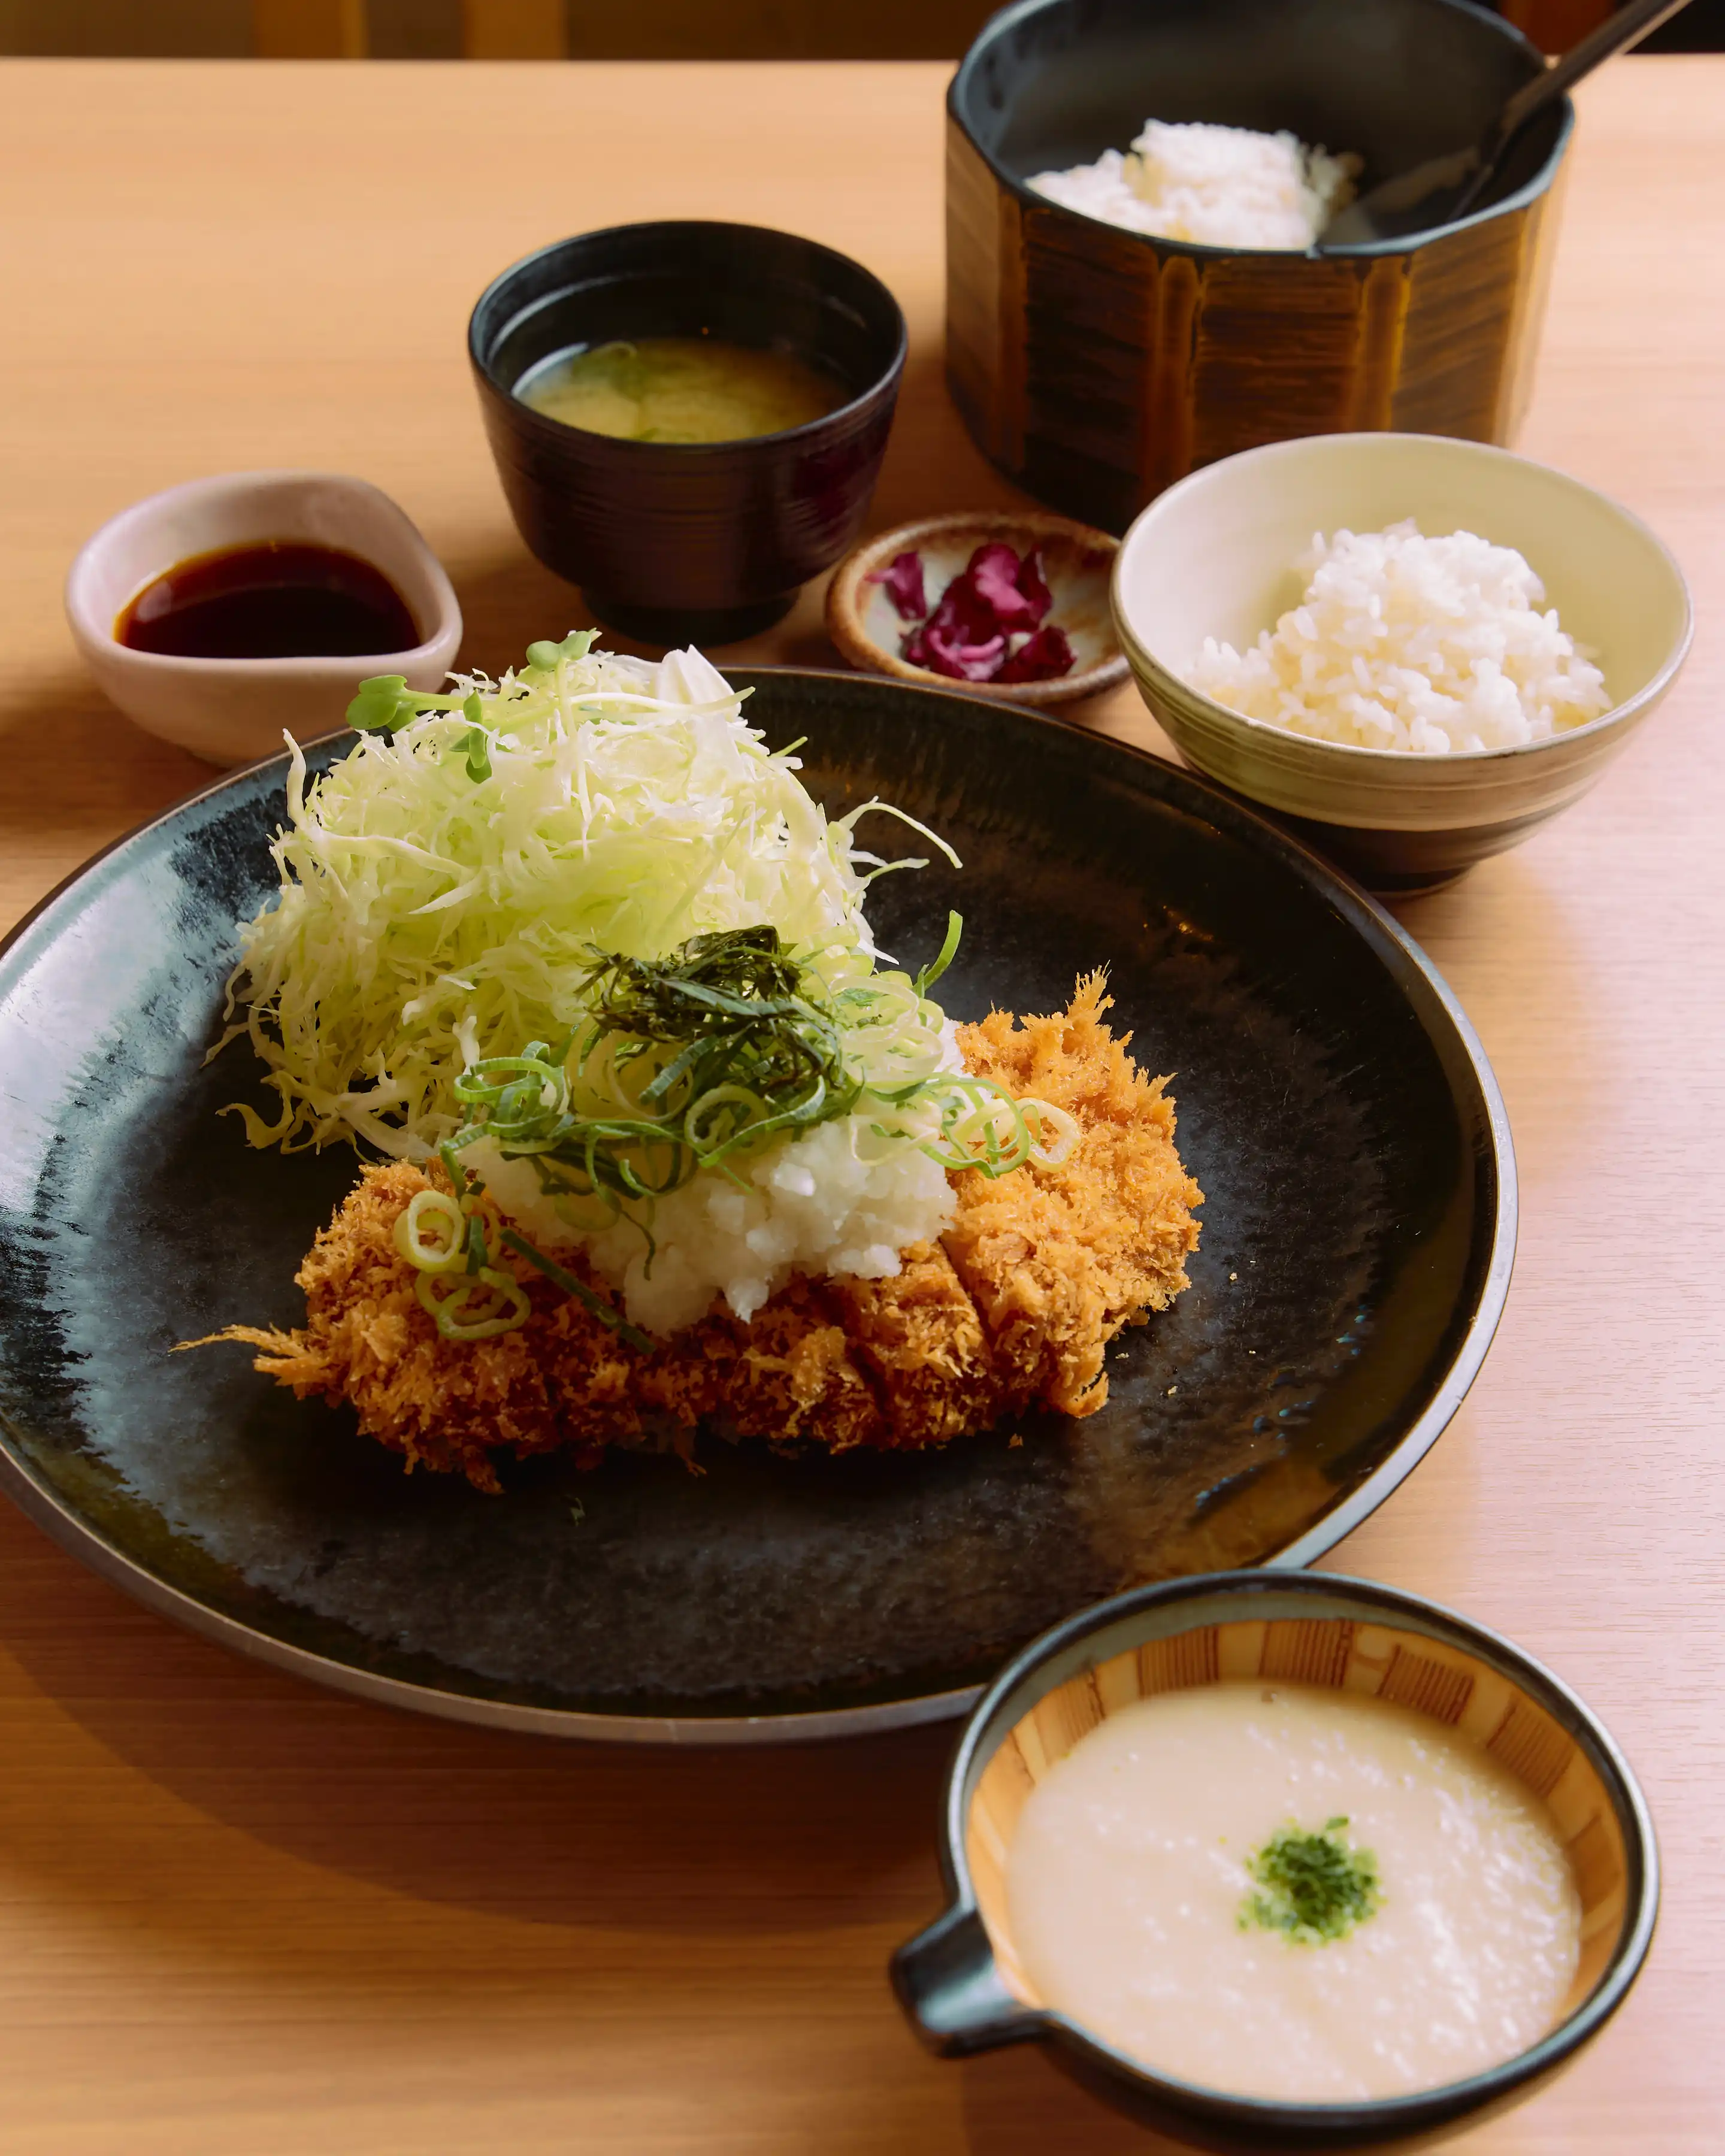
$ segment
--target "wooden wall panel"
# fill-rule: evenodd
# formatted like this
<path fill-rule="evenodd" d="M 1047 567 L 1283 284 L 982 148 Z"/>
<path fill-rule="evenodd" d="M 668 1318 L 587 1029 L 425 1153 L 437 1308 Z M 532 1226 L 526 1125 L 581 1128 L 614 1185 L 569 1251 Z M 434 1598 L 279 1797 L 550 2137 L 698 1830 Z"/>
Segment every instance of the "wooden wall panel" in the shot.
<path fill-rule="evenodd" d="M 0 53 L 46 55 L 315 58 L 636 59 L 957 58 L 992 11 L 988 0 L 873 0 L 866 8 L 839 9 L 829 0 L 0 0 Z"/>
<path fill-rule="evenodd" d="M 465 58 L 492 59 L 555 59 L 567 56 L 568 9 L 564 0 L 461 0 L 461 49 Z"/>
<path fill-rule="evenodd" d="M 1615 11 L 1615 0 L 1504 0 L 1500 10 L 1548 54 L 1564 52 Z"/>
<path fill-rule="evenodd" d="M 210 56 L 523 59 L 571 56 L 598 59 L 953 58 L 963 51 L 993 9 L 989 0 L 874 0 L 867 8 L 838 8 L 829 0 L 0 0 L 0 53 L 92 56 Z M 1613 0 L 1504 0 L 1503 12 L 1548 52 L 1563 51 L 1610 12 Z"/>
<path fill-rule="evenodd" d="M 247 57 L 254 51 L 250 0 L 0 0 L 0 54 L 42 56 Z"/>
<path fill-rule="evenodd" d="M 363 0 L 367 31 L 367 57 L 379 59 L 451 59 L 462 56 L 464 23 L 462 0 Z"/>
<path fill-rule="evenodd" d="M 370 49 L 365 0 L 253 0 L 254 49 L 259 57 L 290 59 L 364 58 Z"/>

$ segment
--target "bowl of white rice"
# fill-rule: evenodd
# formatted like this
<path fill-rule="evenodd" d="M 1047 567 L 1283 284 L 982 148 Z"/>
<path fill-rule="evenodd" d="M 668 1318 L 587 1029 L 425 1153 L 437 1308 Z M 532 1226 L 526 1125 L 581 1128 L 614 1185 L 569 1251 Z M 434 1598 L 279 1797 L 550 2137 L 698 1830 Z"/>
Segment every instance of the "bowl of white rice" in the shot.
<path fill-rule="evenodd" d="M 989 19 L 961 64 L 947 93 L 946 370 L 955 406 L 979 447 L 1007 475 L 1048 506 L 1117 536 L 1158 491 L 1203 465 L 1262 443 L 1343 428 L 1422 431 L 1507 443 L 1530 397 L 1573 116 L 1567 100 L 1529 128 L 1474 212 L 1436 230 L 1318 254 L 1313 244 L 1353 194 L 1479 136 L 1507 98 L 1544 70 L 1543 56 L 1508 20 L 1467 0 L 1011 0 Z"/>
<path fill-rule="evenodd" d="M 1189 763 L 1295 825 L 1373 888 L 1391 892 L 1431 888 L 1522 839 L 1584 792 L 1666 694 L 1688 653 L 1693 619 L 1685 578 L 1663 542 L 1630 511 L 1566 474 L 1488 445 L 1418 434 L 1352 433 L 1271 444 L 1216 463 L 1165 492 L 1131 526 L 1117 558 L 1111 598 L 1119 635 L 1147 705 Z"/>

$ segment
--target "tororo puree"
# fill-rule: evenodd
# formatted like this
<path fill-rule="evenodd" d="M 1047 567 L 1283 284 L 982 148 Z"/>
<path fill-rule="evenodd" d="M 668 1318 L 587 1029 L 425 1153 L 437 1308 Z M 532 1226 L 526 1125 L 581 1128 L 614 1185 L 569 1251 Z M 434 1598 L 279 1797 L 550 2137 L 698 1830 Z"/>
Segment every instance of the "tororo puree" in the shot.
<path fill-rule="evenodd" d="M 1042 2000 L 1147 2066 L 1231 2092 L 1318 2101 L 1396 2095 L 1461 2079 L 1525 2050 L 1558 2020 L 1579 1963 L 1580 1907 L 1568 1864 L 1543 1805 L 1477 1745 L 1409 1709 L 1354 1694 L 1256 1681 L 1161 1693 L 1110 1716 L 1050 1769 L 1028 1796 L 1006 1865 L 1009 1925 L 1025 1973 Z"/>

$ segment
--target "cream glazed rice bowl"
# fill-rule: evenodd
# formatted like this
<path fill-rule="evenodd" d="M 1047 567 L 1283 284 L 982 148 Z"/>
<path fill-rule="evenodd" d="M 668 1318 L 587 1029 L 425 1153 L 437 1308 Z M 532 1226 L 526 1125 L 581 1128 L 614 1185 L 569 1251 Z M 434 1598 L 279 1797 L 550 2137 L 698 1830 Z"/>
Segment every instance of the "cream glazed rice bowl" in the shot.
<path fill-rule="evenodd" d="M 1250 449 L 1196 472 L 1160 496 L 1130 527 L 1117 557 L 1111 593 L 1117 629 L 1145 702 L 1189 762 L 1278 815 L 1377 890 L 1407 892 L 1442 885 L 1483 857 L 1511 847 L 1587 790 L 1668 691 L 1689 652 L 1693 615 L 1683 574 L 1662 542 L 1630 511 L 1568 475 L 1495 447 L 1446 438 L 1383 433 L 1319 436 Z M 1194 686 L 1191 676 L 1207 638 L 1245 650 L 1300 601 L 1314 534 L 1384 531 L 1411 518 L 1427 538 L 1465 530 L 1526 557 L 1567 634 L 1601 669 L 1611 706 L 1588 722 L 1514 747 L 1418 754 L 1318 739 L 1243 716 Z"/>

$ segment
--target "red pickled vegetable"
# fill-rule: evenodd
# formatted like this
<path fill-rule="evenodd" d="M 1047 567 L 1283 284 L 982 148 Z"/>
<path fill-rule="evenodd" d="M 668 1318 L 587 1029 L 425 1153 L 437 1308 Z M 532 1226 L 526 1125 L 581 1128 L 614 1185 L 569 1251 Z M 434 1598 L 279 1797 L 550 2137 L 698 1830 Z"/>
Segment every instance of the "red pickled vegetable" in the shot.
<path fill-rule="evenodd" d="M 1048 611 L 1052 598 L 1041 575 L 1034 549 L 1028 552 L 1022 561 L 1013 548 L 1001 542 L 979 547 L 972 556 L 964 575 L 980 602 L 990 608 L 998 626 L 1009 633 L 1034 629 Z"/>
<path fill-rule="evenodd" d="M 911 662 L 951 678 L 975 681 L 989 680 L 1007 653 L 1007 639 L 985 601 L 979 597 L 968 572 L 951 579 L 929 619 L 904 640 L 903 654 Z"/>
<path fill-rule="evenodd" d="M 1075 655 L 1065 632 L 1058 624 L 1050 624 L 1037 629 L 1019 648 L 1007 658 L 993 678 L 999 683 L 1024 683 L 1060 678 L 1071 670 Z"/>
<path fill-rule="evenodd" d="M 876 572 L 870 581 L 880 583 L 902 619 L 914 623 L 921 621 L 928 612 L 921 555 L 912 549 L 900 552 L 886 570 Z"/>
<path fill-rule="evenodd" d="M 1043 622 L 1052 604 L 1052 594 L 1043 574 L 1039 554 L 1033 549 L 1027 551 L 1023 559 L 1017 581 L 1018 590 L 1034 607 L 1029 625 L 1033 627 Z"/>
<path fill-rule="evenodd" d="M 942 623 L 937 615 L 905 639 L 901 653 L 911 663 L 950 678 L 971 681 L 985 681 L 993 679 L 1007 652 L 1008 640 L 1004 633 L 968 642 L 964 627 L 956 620 Z"/>
<path fill-rule="evenodd" d="M 1020 683 L 1058 678 L 1070 670 L 1075 657 L 1063 629 L 1045 621 L 1053 598 L 1034 547 L 1021 557 L 1004 542 L 990 542 L 976 548 L 964 570 L 948 583 L 932 611 L 901 639 L 901 654 L 909 662 L 948 678 L 974 683 Z M 926 608 L 922 557 L 908 550 L 878 576 L 901 615 L 914 621 Z"/>

